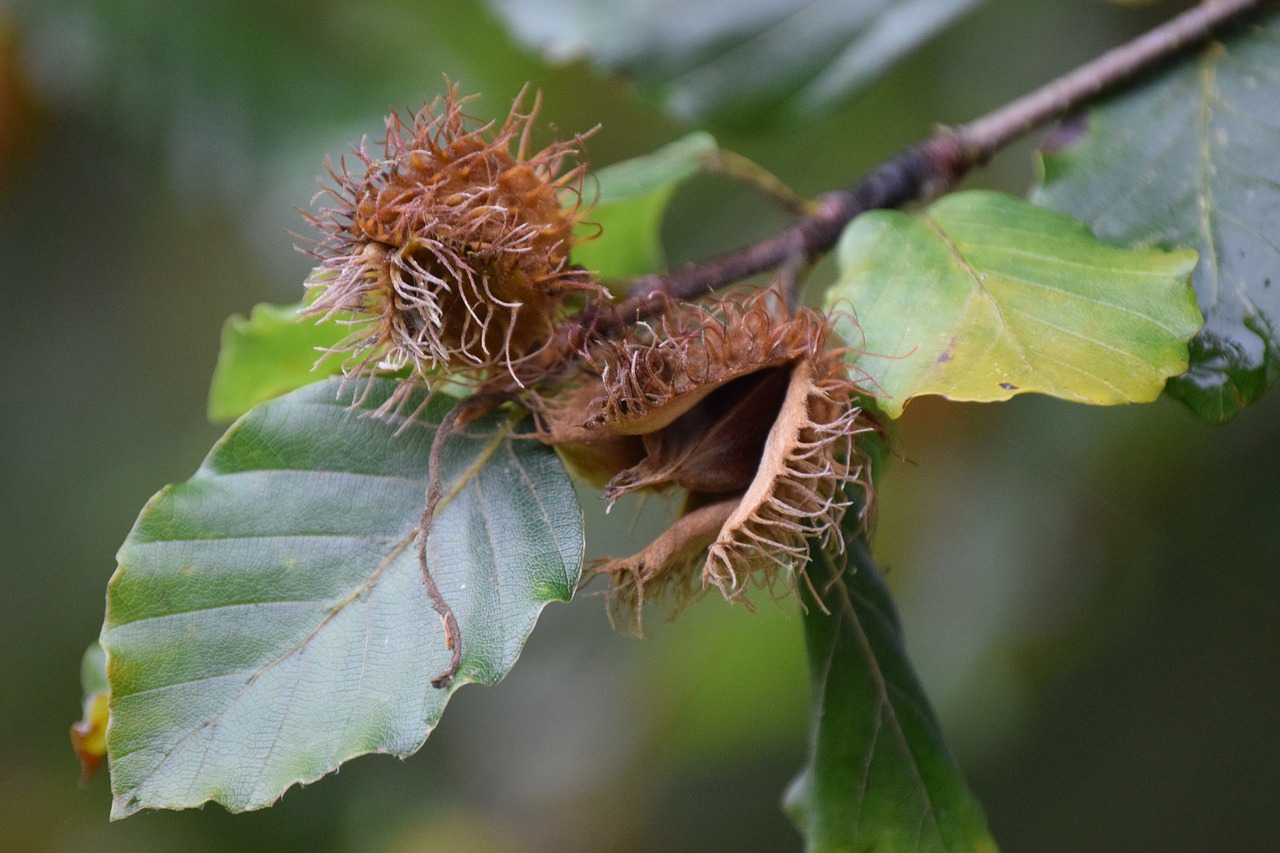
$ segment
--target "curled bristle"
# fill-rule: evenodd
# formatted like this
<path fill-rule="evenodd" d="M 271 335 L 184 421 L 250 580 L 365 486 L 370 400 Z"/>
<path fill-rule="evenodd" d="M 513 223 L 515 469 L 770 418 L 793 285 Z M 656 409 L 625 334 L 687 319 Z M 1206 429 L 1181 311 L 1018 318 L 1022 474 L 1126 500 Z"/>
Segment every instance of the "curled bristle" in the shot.
<path fill-rule="evenodd" d="M 736 499 L 728 498 L 692 509 L 674 522 L 671 527 L 640 552 L 628 558 L 597 561 L 589 576 L 604 575 L 611 579 L 608 594 L 608 611 L 611 622 L 630 633 L 643 634 L 643 614 L 646 604 L 666 604 L 673 615 L 702 590 L 702 585 L 696 581 L 705 552 L 737 505 Z"/>
<path fill-rule="evenodd" d="M 571 268 L 569 257 L 584 168 L 564 168 L 582 138 L 558 142 L 528 154 L 531 126 L 538 106 L 524 113 L 519 97 L 501 126 L 481 125 L 465 114 L 455 87 L 408 119 L 394 113 L 387 119 L 382 156 L 374 157 L 363 142 L 354 154 L 362 169 L 352 173 L 345 162 L 329 170 L 335 186 L 326 193 L 335 202 L 308 219 L 323 233 L 313 252 L 322 262 L 307 284 L 316 292 L 307 311 L 313 316 L 351 315 L 352 333 L 337 349 L 347 354 L 347 375 L 366 375 L 380 368 L 408 368 L 411 382 L 425 382 L 440 370 L 482 377 L 498 368 L 512 374 L 553 340 L 552 329 L 563 298 L 570 292 L 599 289 L 587 272 Z"/>
<path fill-rule="evenodd" d="M 629 432 L 645 432 L 674 416 L 673 403 L 686 394 L 690 404 L 733 379 L 764 369 L 788 364 L 806 351 L 820 351 L 825 344 L 827 324 L 823 315 L 805 308 L 792 320 L 788 320 L 777 292 L 758 288 L 745 296 L 732 296 L 703 305 L 688 303 L 668 306 L 655 326 L 644 325 L 601 347 L 597 355 L 603 366 L 604 393 L 596 402 L 589 425 Z"/>
<path fill-rule="evenodd" d="M 857 445 L 855 436 L 876 428 L 856 403 L 857 386 L 848 379 L 843 361 L 821 354 L 814 358 L 801 360 L 794 366 L 787 397 L 767 442 L 758 474 L 708 552 L 702 582 L 717 585 L 728 599 L 741 595 L 750 581 L 771 589 L 780 577 L 794 579 L 794 573 L 808 562 L 810 541 L 836 554 L 844 549 L 842 526 L 845 514 L 860 492 L 859 511 L 865 514 L 869 510 L 871 491 L 869 460 Z"/>

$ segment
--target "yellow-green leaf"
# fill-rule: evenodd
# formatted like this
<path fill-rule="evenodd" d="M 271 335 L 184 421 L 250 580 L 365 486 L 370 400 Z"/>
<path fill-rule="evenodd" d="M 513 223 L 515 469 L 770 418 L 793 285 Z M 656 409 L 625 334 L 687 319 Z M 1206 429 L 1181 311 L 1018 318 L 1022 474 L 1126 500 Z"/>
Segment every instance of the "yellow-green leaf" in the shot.
<path fill-rule="evenodd" d="M 341 357 L 322 358 L 326 349 L 334 346 L 350 333 L 350 327 L 333 320 L 317 323 L 299 316 L 300 304 L 282 306 L 263 303 L 254 307 L 249 317 L 234 315 L 228 318 L 223 328 L 220 351 L 211 386 L 208 407 L 209 418 L 216 422 L 226 422 L 240 416 L 257 404 L 338 373 L 341 369 Z"/>
<path fill-rule="evenodd" d="M 841 277 L 828 295 L 828 307 L 851 312 L 836 322 L 846 344 L 858 353 L 857 364 L 873 381 L 871 389 L 888 415 L 895 418 L 912 397 L 929 394 L 965 401 L 1002 401 L 1020 393 L 1039 392 L 1093 405 L 1153 401 L 1169 379 L 1187 369 L 1187 342 L 1203 323 L 1188 280 L 1198 258 L 1194 251 L 1126 250 L 1100 242 L 1077 220 L 1001 193 L 977 191 L 949 195 L 922 212 L 876 211 L 861 216 L 845 231 L 838 248 Z"/>
<path fill-rule="evenodd" d="M 715 160 L 718 150 L 715 140 L 708 134 L 699 132 L 688 135 L 647 155 L 605 167 L 594 174 L 599 193 L 578 234 L 585 239 L 574 246 L 574 261 L 608 279 L 621 279 L 661 270 L 664 265 L 661 243 L 661 224 L 668 202 L 678 185 Z"/>
<path fill-rule="evenodd" d="M 106 730 L 109 720 L 108 687 L 105 669 L 106 662 L 104 650 L 95 642 L 88 647 L 82 659 L 81 674 L 83 697 L 83 710 L 81 719 L 71 725 L 70 732 L 72 747 L 80 763 L 82 780 L 87 780 L 95 774 L 106 755 Z"/>

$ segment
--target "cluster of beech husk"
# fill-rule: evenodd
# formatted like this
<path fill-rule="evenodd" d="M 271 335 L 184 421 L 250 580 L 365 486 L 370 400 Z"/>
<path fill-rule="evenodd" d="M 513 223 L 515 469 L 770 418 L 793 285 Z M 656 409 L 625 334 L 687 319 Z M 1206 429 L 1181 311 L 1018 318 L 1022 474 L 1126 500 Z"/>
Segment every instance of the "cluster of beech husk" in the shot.
<path fill-rule="evenodd" d="M 355 379 L 387 370 L 402 378 L 402 389 L 382 411 L 399 408 L 411 391 L 447 378 L 469 382 L 479 400 L 515 400 L 534 413 L 537 439 L 555 447 L 573 473 L 602 489 L 609 503 L 630 492 L 684 490 L 683 510 L 670 527 L 637 555 L 598 562 L 591 574 L 611 577 L 610 611 L 615 620 L 638 630 L 644 603 L 662 597 L 676 605 L 713 585 L 729 599 L 745 601 L 750 586 L 785 592 L 803 575 L 812 542 L 833 550 L 843 549 L 841 521 L 852 504 L 865 513 L 870 491 L 868 462 L 854 437 L 875 427 L 859 406 L 863 391 L 851 377 L 826 315 L 807 309 L 791 310 L 781 288 L 741 288 L 700 303 L 661 299 L 640 316 L 619 316 L 590 272 L 572 266 L 569 255 L 581 217 L 582 166 L 568 166 L 583 137 L 529 152 L 529 135 L 536 108 L 522 113 L 520 98 L 500 127 L 470 120 L 455 88 L 408 120 L 390 116 L 381 158 L 356 150 L 363 174 L 333 167 L 332 204 L 310 219 L 322 232 L 309 312 L 319 317 L 338 315 L 354 329 L 338 349 L 347 355 L 344 372 Z"/>

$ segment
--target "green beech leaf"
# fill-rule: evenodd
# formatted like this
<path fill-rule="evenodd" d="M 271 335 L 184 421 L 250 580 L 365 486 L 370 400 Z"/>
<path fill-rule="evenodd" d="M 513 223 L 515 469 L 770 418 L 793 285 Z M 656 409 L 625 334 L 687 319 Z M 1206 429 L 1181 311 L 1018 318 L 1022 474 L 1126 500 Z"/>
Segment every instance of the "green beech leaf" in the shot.
<path fill-rule="evenodd" d="M 443 496 L 428 544 L 431 573 L 460 624 L 463 659 L 456 681 L 445 691 L 430 686 L 449 660 L 442 623 L 426 595 L 413 544 L 425 496 L 428 451 L 436 426 L 451 401 L 440 395 L 414 420 L 372 418 L 336 398 L 340 382 L 334 378 L 257 407 L 228 431 L 193 478 L 162 491 L 146 506 L 118 555 L 102 636 L 110 685 L 108 745 L 116 819 L 146 808 L 184 808 L 214 800 L 235 811 L 267 806 L 292 784 L 317 779 L 353 756 L 376 751 L 405 757 L 420 748 L 454 689 L 467 682 L 495 683 L 510 669 L 545 603 L 571 598 L 580 572 L 583 531 L 574 492 L 553 450 L 511 434 L 511 417 L 495 413 L 468 425 L 444 444 L 441 475 Z M 377 407 L 394 386 L 384 380 L 371 385 L 359 408 Z"/>
<path fill-rule="evenodd" d="M 108 688 L 105 670 L 105 654 L 99 643 L 95 642 L 88 646 L 82 658 L 81 667 L 81 685 L 83 694 L 87 697 L 99 692 L 106 692 Z"/>
<path fill-rule="evenodd" d="M 1280 376 L 1280 97 L 1280 15 L 1274 15 L 1224 44 L 1213 44 L 1198 57 L 1088 113 L 1086 132 L 1070 145 L 1043 155 L 1043 184 L 1033 196 L 1035 202 L 1079 216 L 1103 239 L 1128 246 L 1189 245 L 1202 256 L 1193 280 L 1207 322 L 1192 345 L 1190 371 L 1170 383 L 1169 391 L 1204 418 L 1222 422 L 1259 398 Z"/>
<path fill-rule="evenodd" d="M 809 570 L 813 586 L 799 585 L 806 609 L 804 623 L 813 701 L 809 762 L 787 793 L 787 810 L 806 838 L 810 853 L 834 851 L 910 851 L 920 853 L 996 850 L 981 809 L 945 745 L 935 716 L 907 657 L 896 609 L 862 537 L 850 539 L 848 556 L 837 561 L 815 548 Z M 823 590 L 820 602 L 814 599 L 812 589 Z"/>
<path fill-rule="evenodd" d="M 946 196 L 923 212 L 874 211 L 857 218 L 845 232 L 838 247 L 840 278 L 828 295 L 828 308 L 853 309 L 856 325 L 847 316 L 836 320 L 845 342 L 861 355 L 858 362 L 886 414 L 895 418 L 912 397 L 931 393 L 957 400 L 996 401 L 1024 392 L 1040 392 L 1079 402 L 1106 404 L 1154 401 L 1167 381 L 1187 368 L 1187 341 L 1202 323 L 1188 280 L 1197 258 L 1194 251 L 1126 250 L 1101 243 L 1079 221 L 1001 193 L 973 191 Z"/>
<path fill-rule="evenodd" d="M 262 303 L 254 307 L 248 318 L 233 314 L 224 324 L 220 351 L 211 386 L 208 409 L 210 419 L 216 422 L 230 421 L 260 403 L 340 372 L 342 359 L 338 356 L 323 357 L 322 350 L 334 346 L 350 333 L 351 327 L 333 320 L 319 323 L 299 316 L 300 304 L 282 306 Z"/>
<path fill-rule="evenodd" d="M 736 125 L 785 112 L 809 115 L 867 84 L 916 47 L 979 4 L 982 0 L 771 0 L 747 3 L 736 0 L 697 0 L 691 3 L 636 3 L 629 0 L 489 0 L 520 39 L 558 61 L 584 55 L 607 69 L 624 72 L 644 90 L 657 94 L 668 110 L 683 118 L 716 119 Z"/>
<path fill-rule="evenodd" d="M 597 202 L 586 215 L 587 222 L 578 232 L 584 236 L 597 235 L 575 245 L 573 252 L 574 261 L 608 279 L 621 279 L 661 270 L 665 266 L 661 246 L 661 223 L 670 198 L 680 183 L 715 161 L 718 151 L 714 137 L 698 131 L 669 144 L 650 154 L 612 165 L 593 173 L 598 185 Z"/>

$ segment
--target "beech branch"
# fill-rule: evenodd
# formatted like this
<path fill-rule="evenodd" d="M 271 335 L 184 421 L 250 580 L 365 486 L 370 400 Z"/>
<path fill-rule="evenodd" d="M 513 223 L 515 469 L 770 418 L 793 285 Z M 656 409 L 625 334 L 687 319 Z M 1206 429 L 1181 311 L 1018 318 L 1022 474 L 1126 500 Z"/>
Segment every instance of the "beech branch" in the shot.
<path fill-rule="evenodd" d="M 1071 112 L 1209 37 L 1237 17 L 1260 6 L 1261 0 L 1208 0 L 1065 75 L 969 123 L 939 133 L 892 156 L 850 187 L 824 194 L 817 199 L 812 212 L 784 230 L 742 248 L 666 273 L 637 277 L 626 300 L 617 307 L 616 323 L 660 312 L 666 298 L 689 299 L 785 264 L 809 264 L 833 248 L 847 224 L 869 210 L 895 208 L 940 194 L 1013 141 Z M 602 318 L 594 318 L 598 332 Z"/>

